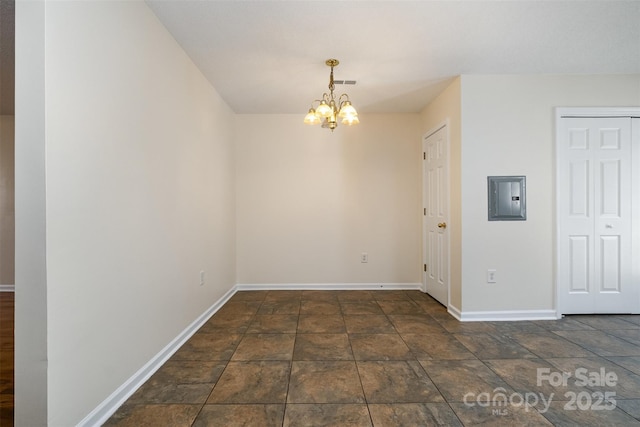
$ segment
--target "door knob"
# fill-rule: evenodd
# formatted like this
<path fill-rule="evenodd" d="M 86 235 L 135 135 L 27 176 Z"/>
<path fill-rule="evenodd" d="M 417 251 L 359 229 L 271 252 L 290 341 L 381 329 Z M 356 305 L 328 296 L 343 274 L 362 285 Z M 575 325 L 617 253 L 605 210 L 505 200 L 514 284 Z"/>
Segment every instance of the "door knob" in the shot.
<path fill-rule="evenodd" d="M 445 229 L 447 227 L 446 223 L 442 222 L 443 223 L 439 223 L 437 224 L 438 228 Z"/>

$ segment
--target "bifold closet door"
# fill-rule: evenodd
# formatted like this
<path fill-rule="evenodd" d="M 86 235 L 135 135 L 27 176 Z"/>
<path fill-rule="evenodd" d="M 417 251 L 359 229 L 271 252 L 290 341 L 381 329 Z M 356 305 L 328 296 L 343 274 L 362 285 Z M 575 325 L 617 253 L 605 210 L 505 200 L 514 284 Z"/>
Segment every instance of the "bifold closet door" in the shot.
<path fill-rule="evenodd" d="M 638 312 L 639 305 L 638 284 L 633 282 L 632 271 L 632 199 L 639 196 L 632 194 L 632 118 L 601 118 L 560 118 L 558 138 L 558 260 L 558 307 L 561 314 L 596 313 L 625 313 Z"/>

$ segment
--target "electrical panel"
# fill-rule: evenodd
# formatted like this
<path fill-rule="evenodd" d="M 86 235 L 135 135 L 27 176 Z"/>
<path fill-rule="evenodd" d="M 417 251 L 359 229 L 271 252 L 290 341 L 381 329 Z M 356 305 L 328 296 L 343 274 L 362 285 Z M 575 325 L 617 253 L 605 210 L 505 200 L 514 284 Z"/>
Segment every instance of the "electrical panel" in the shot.
<path fill-rule="evenodd" d="M 526 220 L 526 176 L 488 176 L 488 221 L 511 221 Z"/>

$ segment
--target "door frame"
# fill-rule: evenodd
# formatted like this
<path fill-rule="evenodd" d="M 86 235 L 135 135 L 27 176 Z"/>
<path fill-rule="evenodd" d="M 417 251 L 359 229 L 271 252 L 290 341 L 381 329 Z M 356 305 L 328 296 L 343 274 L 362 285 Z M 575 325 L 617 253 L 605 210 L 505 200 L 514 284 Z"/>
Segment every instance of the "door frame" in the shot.
<path fill-rule="evenodd" d="M 422 157 L 421 155 L 422 167 L 421 183 L 422 191 L 422 239 L 421 246 L 423 266 L 427 264 L 428 254 L 427 249 L 428 230 L 426 226 L 426 215 L 424 214 L 427 204 L 427 189 L 425 186 L 426 163 L 424 157 L 426 152 L 425 147 L 425 143 L 428 138 L 437 132 L 444 128 L 446 137 L 446 143 L 445 150 L 447 162 L 447 169 L 445 175 L 448 190 L 445 196 L 445 202 L 447 206 L 447 215 L 446 222 L 450 227 L 450 218 L 451 214 L 450 209 L 450 186 L 451 182 L 450 175 L 451 164 L 450 153 L 450 120 L 447 118 L 436 125 L 423 134 L 421 142 L 421 147 Z M 447 309 L 449 309 L 451 302 L 451 244 L 450 233 L 447 231 L 446 269 L 447 281 Z M 427 293 L 427 272 L 422 267 L 422 284 L 423 292 Z"/>
<path fill-rule="evenodd" d="M 560 122 L 562 118 L 597 118 L 624 117 L 635 118 L 639 120 L 632 120 L 631 145 L 632 164 L 631 169 L 631 193 L 635 195 L 640 193 L 640 107 L 555 107 L 555 114 L 555 211 L 555 218 L 554 231 L 555 245 L 554 264 L 555 288 L 556 288 L 554 305 L 556 310 L 556 317 L 560 319 L 563 315 L 559 269 L 560 265 L 560 199 L 560 184 L 559 179 L 562 163 L 560 142 L 561 138 Z M 631 208 L 632 213 L 631 236 L 632 260 L 640 255 L 640 196 L 633 198 Z M 640 263 L 631 263 L 631 281 L 640 288 Z M 640 297 L 637 302 L 637 309 L 636 313 L 640 313 Z"/>

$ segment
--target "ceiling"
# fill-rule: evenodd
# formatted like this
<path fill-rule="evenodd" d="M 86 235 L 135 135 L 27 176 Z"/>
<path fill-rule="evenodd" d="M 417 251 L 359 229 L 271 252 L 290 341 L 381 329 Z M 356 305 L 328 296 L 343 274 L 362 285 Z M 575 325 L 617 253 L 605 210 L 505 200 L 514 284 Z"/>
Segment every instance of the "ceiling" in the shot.
<path fill-rule="evenodd" d="M 150 7 L 207 78 L 236 113 L 306 113 L 311 101 L 320 97 L 327 90 L 329 69 L 324 63 L 327 58 L 339 58 L 340 64 L 335 70 L 335 79 L 357 80 L 357 86 L 336 86 L 337 93 L 347 92 L 359 112 L 392 113 L 419 112 L 459 74 L 477 74 L 640 73 L 640 1 L 480 1 L 235 1 L 145 0 Z"/>
<path fill-rule="evenodd" d="M 311 102 L 327 90 L 329 68 L 323 64 L 327 58 L 337 58 L 342 62 L 335 70 L 335 79 L 356 80 L 356 86 L 337 86 L 337 93 L 347 92 L 360 112 L 379 113 L 419 112 L 459 74 L 477 74 L 640 73 L 640 1 L 603 0 L 599 1 L 552 0 L 470 1 L 335 1 L 291 0 L 285 1 L 145 0 L 159 19 L 236 113 L 305 113 Z M 0 0 L 0 114 L 13 114 L 13 79 L 14 1 Z"/>

